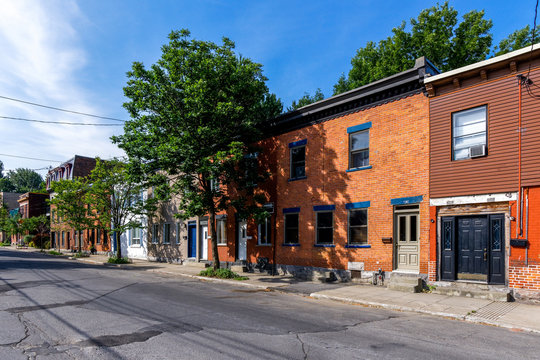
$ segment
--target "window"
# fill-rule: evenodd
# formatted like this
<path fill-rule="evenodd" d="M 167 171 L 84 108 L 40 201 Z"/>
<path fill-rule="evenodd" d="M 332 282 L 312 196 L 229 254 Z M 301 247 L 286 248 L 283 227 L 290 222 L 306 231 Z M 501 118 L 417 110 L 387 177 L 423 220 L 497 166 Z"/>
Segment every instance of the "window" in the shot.
<path fill-rule="evenodd" d="M 157 224 L 153 224 L 152 229 L 152 243 L 157 244 L 158 242 L 158 233 L 159 225 Z"/>
<path fill-rule="evenodd" d="M 163 225 L 163 243 L 166 244 L 170 244 L 170 224 L 167 223 Z"/>
<path fill-rule="evenodd" d="M 63 248 L 65 245 L 65 233 L 66 232 L 62 231 L 61 236 L 61 244 Z"/>
<path fill-rule="evenodd" d="M 322 211 L 320 212 L 316 212 L 317 231 L 316 234 L 316 244 L 333 244 L 333 211 Z"/>
<path fill-rule="evenodd" d="M 224 245 L 227 243 L 226 228 L 226 219 L 218 219 L 216 222 L 217 242 L 218 245 Z"/>
<path fill-rule="evenodd" d="M 367 209 L 350 209 L 349 212 L 349 244 L 354 245 L 358 245 L 367 244 Z"/>
<path fill-rule="evenodd" d="M 106 246 L 107 244 L 108 239 L 108 235 L 107 230 L 103 230 L 103 245 Z"/>
<path fill-rule="evenodd" d="M 469 159 L 475 155 L 471 153 L 471 148 L 486 146 L 486 119 L 487 107 L 484 106 L 457 112 L 452 114 L 452 144 L 453 160 Z"/>
<path fill-rule="evenodd" d="M 97 229 L 96 234 L 96 243 L 99 244 L 101 243 L 101 230 L 99 229 Z"/>
<path fill-rule="evenodd" d="M 290 213 L 285 215 L 285 237 L 284 244 L 298 244 L 299 242 L 298 230 L 299 226 L 299 213 Z"/>
<path fill-rule="evenodd" d="M 177 222 L 176 225 L 176 244 L 180 244 L 181 240 L 180 235 L 181 237 L 180 231 L 181 233 L 181 224 L 183 223 Z"/>
<path fill-rule="evenodd" d="M 306 148 L 304 144 L 303 146 L 298 146 L 290 148 L 290 162 L 291 166 L 290 173 L 290 178 L 293 179 L 303 178 L 306 177 L 305 166 L 305 150 Z"/>
<path fill-rule="evenodd" d="M 210 179 L 210 187 L 211 191 L 215 192 L 219 192 L 220 190 L 220 184 L 219 179 Z"/>
<path fill-rule="evenodd" d="M 271 243 L 271 217 L 267 217 L 263 222 L 258 225 L 258 244 L 261 245 L 270 245 Z"/>
<path fill-rule="evenodd" d="M 129 245 L 133 245 L 140 246 L 141 242 L 141 227 L 131 228 L 131 244 Z"/>
<path fill-rule="evenodd" d="M 349 169 L 364 167 L 369 166 L 369 129 L 367 130 L 350 133 L 349 138 L 349 147 L 350 151 L 349 162 Z"/>

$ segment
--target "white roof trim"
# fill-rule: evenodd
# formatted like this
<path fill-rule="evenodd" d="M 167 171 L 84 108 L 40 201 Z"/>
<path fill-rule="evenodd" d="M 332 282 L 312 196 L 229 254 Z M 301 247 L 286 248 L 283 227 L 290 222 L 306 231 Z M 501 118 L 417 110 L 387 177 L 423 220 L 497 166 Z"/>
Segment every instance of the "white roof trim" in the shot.
<path fill-rule="evenodd" d="M 469 65 L 446 72 L 441 74 L 425 78 L 423 83 L 429 83 L 446 78 L 455 76 L 459 74 L 484 67 L 492 64 L 510 59 L 527 53 L 531 50 L 531 46 L 527 46 L 527 47 L 505 54 L 482 61 Z M 532 46 L 533 50 L 540 50 L 540 42 Z"/>

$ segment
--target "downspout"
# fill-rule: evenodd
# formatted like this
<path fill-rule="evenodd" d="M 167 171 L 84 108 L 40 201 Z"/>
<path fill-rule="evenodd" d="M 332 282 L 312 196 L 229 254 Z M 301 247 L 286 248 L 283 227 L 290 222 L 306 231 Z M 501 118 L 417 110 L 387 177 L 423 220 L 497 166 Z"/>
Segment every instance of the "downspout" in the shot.
<path fill-rule="evenodd" d="M 523 199 L 521 185 L 521 143 L 522 135 L 521 137 L 522 105 L 522 80 L 521 76 L 518 76 L 519 87 L 518 102 L 518 201 L 517 212 L 516 235 L 516 239 L 523 235 L 522 226 Z"/>
<path fill-rule="evenodd" d="M 529 213 L 529 189 L 527 189 L 526 198 L 526 204 L 525 208 L 526 214 L 526 224 L 525 237 L 528 241 Z M 528 250 L 529 246 L 527 245 L 525 249 L 526 261 L 526 267 L 530 266 L 529 265 L 528 262 Z"/>

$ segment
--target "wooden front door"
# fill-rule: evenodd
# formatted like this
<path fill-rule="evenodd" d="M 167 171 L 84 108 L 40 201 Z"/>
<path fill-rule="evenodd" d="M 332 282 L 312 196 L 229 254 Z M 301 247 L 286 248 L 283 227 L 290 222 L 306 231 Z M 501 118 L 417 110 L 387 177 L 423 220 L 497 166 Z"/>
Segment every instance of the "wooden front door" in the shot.
<path fill-rule="evenodd" d="M 419 213 L 397 213 L 395 217 L 396 223 L 396 270 L 419 271 Z"/>

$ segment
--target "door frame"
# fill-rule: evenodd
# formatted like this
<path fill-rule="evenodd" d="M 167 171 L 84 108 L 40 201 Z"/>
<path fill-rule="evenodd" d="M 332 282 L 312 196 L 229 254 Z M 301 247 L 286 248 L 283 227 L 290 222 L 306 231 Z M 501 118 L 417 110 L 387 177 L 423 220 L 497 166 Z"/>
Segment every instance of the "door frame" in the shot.
<path fill-rule="evenodd" d="M 480 283 L 485 283 L 489 285 L 508 285 L 508 254 L 507 250 L 508 234 L 506 213 L 502 212 L 495 212 L 493 213 L 485 213 L 449 214 L 438 215 L 437 238 L 437 275 L 439 280 L 444 281 L 458 281 L 457 277 L 458 269 L 458 257 L 457 253 L 458 249 L 458 218 L 466 218 L 485 217 L 487 220 L 488 244 L 487 249 L 487 281 Z M 442 243 L 444 240 L 442 235 L 444 222 L 452 222 L 452 249 L 453 255 L 452 257 L 453 279 L 443 279 L 443 256 L 444 248 Z M 493 250 L 493 221 L 499 221 L 502 226 L 500 230 L 500 250 Z M 494 274 L 493 268 L 494 257 L 496 253 L 502 261 L 502 275 L 498 274 Z M 462 281 L 473 281 L 471 280 L 459 280 Z"/>
<path fill-rule="evenodd" d="M 237 219 L 236 224 L 236 234 L 235 259 L 238 261 L 247 261 L 247 242 L 248 238 L 247 233 L 247 227 L 248 223 L 247 220 L 241 219 Z M 240 229 L 241 229 L 240 225 L 241 223 L 245 223 L 246 229 L 246 243 L 245 247 L 246 259 L 244 259 L 240 260 L 239 256 L 240 250 Z"/>
<path fill-rule="evenodd" d="M 189 223 L 188 221 L 187 231 L 188 241 L 187 258 L 196 258 L 197 246 L 197 226 L 196 221 L 190 221 Z M 192 233 L 191 229 L 192 231 L 193 227 L 195 230 L 195 235 L 193 239 Z M 195 244 L 194 255 L 192 251 L 192 249 L 194 243 Z M 189 256 L 191 251 L 193 256 Z"/>

